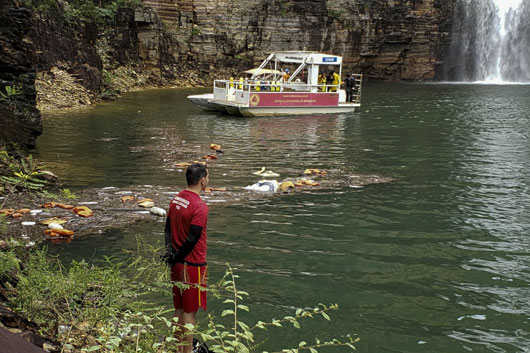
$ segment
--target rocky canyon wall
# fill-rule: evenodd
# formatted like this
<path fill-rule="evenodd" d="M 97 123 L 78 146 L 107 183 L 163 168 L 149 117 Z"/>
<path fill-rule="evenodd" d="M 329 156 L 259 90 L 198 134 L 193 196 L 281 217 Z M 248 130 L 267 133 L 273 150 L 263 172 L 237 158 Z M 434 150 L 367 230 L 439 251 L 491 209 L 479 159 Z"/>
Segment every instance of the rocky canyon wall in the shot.
<path fill-rule="evenodd" d="M 174 46 L 171 54 L 181 72 L 198 72 L 200 77 L 214 78 L 212 74 L 227 71 L 237 71 L 257 65 L 270 52 L 280 50 L 304 50 L 321 51 L 344 56 L 346 70 L 363 73 L 368 79 L 387 80 L 432 80 L 443 59 L 443 55 L 448 45 L 450 24 L 454 0 L 234 0 L 230 1 L 212 0 L 144 0 L 145 4 L 154 9 L 161 18 Z"/>
<path fill-rule="evenodd" d="M 35 147 L 36 139 L 42 132 L 42 126 L 40 113 L 35 107 L 36 100 L 35 75 L 32 55 L 34 51 L 30 36 L 30 22 L 33 14 L 27 9 L 13 7 L 11 2 L 6 0 L 0 0 L 0 144 L 13 142 L 22 146 Z"/>
<path fill-rule="evenodd" d="M 367 80 L 433 80 L 448 46 L 454 0 L 178 0 L 144 0 L 140 7 L 119 9 L 111 23 L 98 25 L 77 19 L 66 20 L 60 6 L 69 6 L 63 0 L 55 13 L 42 13 L 24 8 L 15 0 L 0 0 L 0 92 L 8 86 L 19 85 L 21 94 L 8 98 L 22 102 L 16 113 L 0 100 L 0 126 L 34 126 L 28 131 L 4 128 L 0 134 L 24 137 L 25 144 L 32 145 L 41 128 L 40 117 L 34 107 L 36 102 L 41 109 L 89 105 L 109 92 L 149 86 L 184 86 L 211 85 L 214 78 L 226 77 L 257 65 L 273 50 L 305 50 L 320 51 L 344 56 L 344 72 L 362 72 Z M 9 116 L 22 113 L 26 114 L 18 120 Z"/>

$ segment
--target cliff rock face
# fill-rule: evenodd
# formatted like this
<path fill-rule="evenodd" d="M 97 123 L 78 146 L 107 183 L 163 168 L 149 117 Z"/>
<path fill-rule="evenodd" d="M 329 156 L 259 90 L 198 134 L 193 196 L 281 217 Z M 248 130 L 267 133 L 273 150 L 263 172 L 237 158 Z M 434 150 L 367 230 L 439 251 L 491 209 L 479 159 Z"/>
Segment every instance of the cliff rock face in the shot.
<path fill-rule="evenodd" d="M 40 109 L 83 106 L 90 105 L 92 100 L 101 92 L 103 84 L 102 74 L 103 66 L 102 61 L 96 49 L 96 42 L 99 30 L 96 25 L 76 20 L 65 21 L 62 16 L 47 16 L 35 13 L 30 25 L 31 31 L 30 36 L 34 48 L 33 60 L 37 76 L 38 105 Z"/>
<path fill-rule="evenodd" d="M 30 28 L 29 24 L 32 17 L 30 10 L 13 7 L 11 2 L 6 0 L 0 0 L 0 126 L 0 143 L 13 142 L 29 147 L 34 147 L 38 136 L 42 133 L 42 125 L 40 113 L 35 107 L 36 98 L 35 81 L 35 71 L 33 67 L 32 58 L 33 49 L 29 34 Z"/>
<path fill-rule="evenodd" d="M 201 77 L 213 77 L 220 72 L 229 71 L 236 72 L 256 65 L 272 51 L 285 50 L 304 50 L 321 51 L 344 56 L 346 70 L 364 73 L 366 77 L 381 80 L 434 80 L 436 69 L 442 62 L 449 37 L 449 28 L 454 0 L 376 0 L 372 1 L 358 0 L 233 0 L 229 1 L 215 0 L 144 0 L 145 4 L 153 8 L 165 24 L 166 31 L 172 38 L 169 53 L 181 72 L 196 72 Z"/>
<path fill-rule="evenodd" d="M 382 80 L 432 80 L 443 61 L 443 55 L 448 47 L 450 23 L 455 0 L 172 0 L 144 0 L 143 5 L 135 9 L 123 8 L 118 10 L 112 26 L 90 24 L 71 18 L 66 22 L 64 15 L 47 16 L 14 6 L 16 0 L 0 0 L 2 5 L 0 15 L 0 66 L 0 91 L 16 83 L 25 87 L 15 99 L 26 102 L 28 121 L 21 126 L 40 126 L 40 117 L 33 107 L 36 95 L 40 109 L 88 105 L 107 90 L 126 90 L 132 87 L 211 85 L 213 78 L 226 77 L 257 65 L 272 51 L 287 50 L 303 50 L 320 51 L 344 56 L 344 72 L 361 72 L 367 79 Z M 37 128 L 32 128 L 31 132 L 17 132 L 12 135 L 33 135 L 24 139 L 29 141 L 41 132 Z M 1 122 L 5 126 L 9 108 L 3 103 Z"/>

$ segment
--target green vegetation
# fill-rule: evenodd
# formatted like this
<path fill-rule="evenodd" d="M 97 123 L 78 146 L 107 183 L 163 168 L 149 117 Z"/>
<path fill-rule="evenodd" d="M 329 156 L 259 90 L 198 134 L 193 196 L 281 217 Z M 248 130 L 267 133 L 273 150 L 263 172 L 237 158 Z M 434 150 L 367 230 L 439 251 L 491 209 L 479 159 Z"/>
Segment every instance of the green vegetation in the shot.
<path fill-rule="evenodd" d="M 16 104 L 17 96 L 18 96 L 23 93 L 22 92 L 20 88 L 15 85 L 9 86 L 9 85 L 4 87 L 4 91 L 3 93 L 0 89 L 0 103 L 1 103 L 11 110 L 14 111 L 16 110 Z"/>
<path fill-rule="evenodd" d="M 57 15 L 59 13 L 63 14 L 65 21 L 69 22 L 73 20 L 79 19 L 100 24 L 113 24 L 118 9 L 122 7 L 136 7 L 141 4 L 141 0 L 70 0 L 65 2 L 56 0 L 23 0 L 24 5 L 33 8 L 39 12 Z"/>
<path fill-rule="evenodd" d="M 0 278 L 16 278 L 16 281 L 5 281 L 0 289 L 13 309 L 40 325 L 42 333 L 62 344 L 61 349 L 85 352 L 174 352 L 178 344 L 174 337 L 178 326 L 172 317 L 172 311 L 153 303 L 150 298 L 156 295 L 165 295 L 170 306 L 171 286 L 167 266 L 158 260 L 159 249 L 138 238 L 138 250 L 127 254 L 129 258 L 125 260 L 107 259 L 100 267 L 83 261 L 73 263 L 67 268 L 56 259 L 48 256 L 45 250 L 33 250 L 21 261 L 20 247 L 0 252 Z M 329 321 L 329 311 L 337 309 L 337 305 L 323 306 L 310 310 L 298 309 L 291 316 L 249 324 L 244 322 L 241 314 L 250 310 L 242 301 L 249 295 L 236 287 L 234 269 L 228 266 L 225 274 L 219 282 L 210 286 L 211 294 L 227 306 L 219 316 L 212 312 L 195 326 L 187 326 L 191 333 L 209 345 L 211 350 L 217 353 L 236 352 L 264 352 L 258 348 L 268 339 L 268 332 L 273 338 L 275 326 L 284 331 L 290 327 L 298 329 L 303 319 L 321 317 Z M 327 347 L 342 347 L 341 352 L 352 351 L 357 340 L 347 337 L 345 342 L 334 339 L 323 342 L 316 340 L 312 343 L 302 342 L 291 348 L 275 348 L 275 352 L 301 352 L 316 353 Z M 281 345 L 276 340 L 269 340 L 271 344 Z"/>
<path fill-rule="evenodd" d="M 77 199 L 77 196 L 73 193 L 67 188 L 63 188 L 65 189 L 60 189 L 61 196 L 65 198 L 66 199 Z"/>
<path fill-rule="evenodd" d="M 22 93 L 21 90 L 14 85 L 12 86 L 6 86 L 4 87 L 5 93 L 4 93 L 0 91 L 0 100 L 4 101 L 9 99 Z"/>
<path fill-rule="evenodd" d="M 8 231 L 8 225 L 6 220 L 6 216 L 4 214 L 0 214 L 0 240 L 1 240 L 7 237 Z M 0 272 L 0 278 L 2 277 Z"/>
<path fill-rule="evenodd" d="M 6 189 L 31 190 L 39 190 L 43 189 L 47 182 L 43 177 L 43 173 L 39 170 L 43 167 L 38 161 L 33 159 L 32 154 L 27 157 L 22 157 L 18 159 L 12 156 L 4 149 L 0 149 L 0 187 L 0 193 Z"/>

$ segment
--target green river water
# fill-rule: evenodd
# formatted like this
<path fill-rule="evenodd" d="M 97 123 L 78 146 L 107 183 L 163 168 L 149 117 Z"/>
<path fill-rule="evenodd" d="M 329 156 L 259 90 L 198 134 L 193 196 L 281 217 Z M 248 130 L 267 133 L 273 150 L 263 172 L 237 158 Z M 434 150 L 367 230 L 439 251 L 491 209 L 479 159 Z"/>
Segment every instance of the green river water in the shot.
<path fill-rule="evenodd" d="M 211 165 L 211 186 L 247 186 L 257 180 L 251 173 L 265 166 L 287 177 L 308 168 L 340 169 L 347 173 L 375 174 L 393 177 L 396 181 L 359 188 L 331 188 L 227 205 L 212 201 L 208 226 L 211 281 L 220 277 L 226 261 L 238 268 L 240 289 L 250 292 L 248 323 L 292 314 L 297 307 L 312 307 L 320 303 L 339 303 L 340 310 L 332 313 L 332 321 L 318 320 L 305 322 L 302 330 L 273 330 L 273 338 L 289 347 L 303 339 L 341 337 L 349 333 L 362 339 L 357 345 L 358 352 L 530 352 L 530 85 L 508 86 L 429 84 L 366 84 L 360 111 L 352 114 L 293 117 L 241 118 L 201 112 L 186 100 L 186 95 L 207 90 L 151 90 L 126 94 L 121 99 L 88 110 L 44 114 L 44 133 L 39 139 L 35 155 L 49 165 L 72 191 L 84 187 L 143 185 L 174 185 L 176 191 L 184 186 L 184 175 L 166 164 L 172 151 L 184 145 L 203 149 L 210 143 L 221 143 L 226 154 Z M 135 234 L 142 233 L 156 240 L 162 239 L 163 220 L 139 223 L 124 230 L 110 230 L 51 247 L 51 253 L 60 253 L 64 259 L 97 259 L 135 246 Z M 219 310 L 220 304 L 210 300 L 210 310 Z M 269 341 L 263 348 L 276 346 Z M 165 305 L 172 307 L 169 296 Z"/>

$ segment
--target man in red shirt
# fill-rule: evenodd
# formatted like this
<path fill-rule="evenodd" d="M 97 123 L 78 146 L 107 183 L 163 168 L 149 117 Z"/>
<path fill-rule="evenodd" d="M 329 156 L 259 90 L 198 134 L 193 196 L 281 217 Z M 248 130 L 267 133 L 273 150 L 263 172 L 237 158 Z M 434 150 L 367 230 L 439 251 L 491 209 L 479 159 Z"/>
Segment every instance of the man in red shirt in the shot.
<path fill-rule="evenodd" d="M 175 310 L 175 315 L 178 319 L 178 324 L 183 325 L 190 323 L 195 324 L 196 313 L 199 307 L 206 311 L 206 295 L 207 265 L 206 261 L 207 245 L 207 233 L 206 229 L 208 213 L 208 207 L 199 195 L 209 184 L 209 174 L 206 166 L 199 163 L 194 163 L 187 168 L 186 172 L 187 188 L 179 192 L 170 203 L 165 230 L 166 244 L 171 243 L 172 251 L 170 258 L 171 270 L 171 277 L 173 284 L 173 299 Z M 185 334 L 185 329 L 181 326 L 178 337 L 183 344 L 180 353 L 191 353 L 193 337 Z"/>

